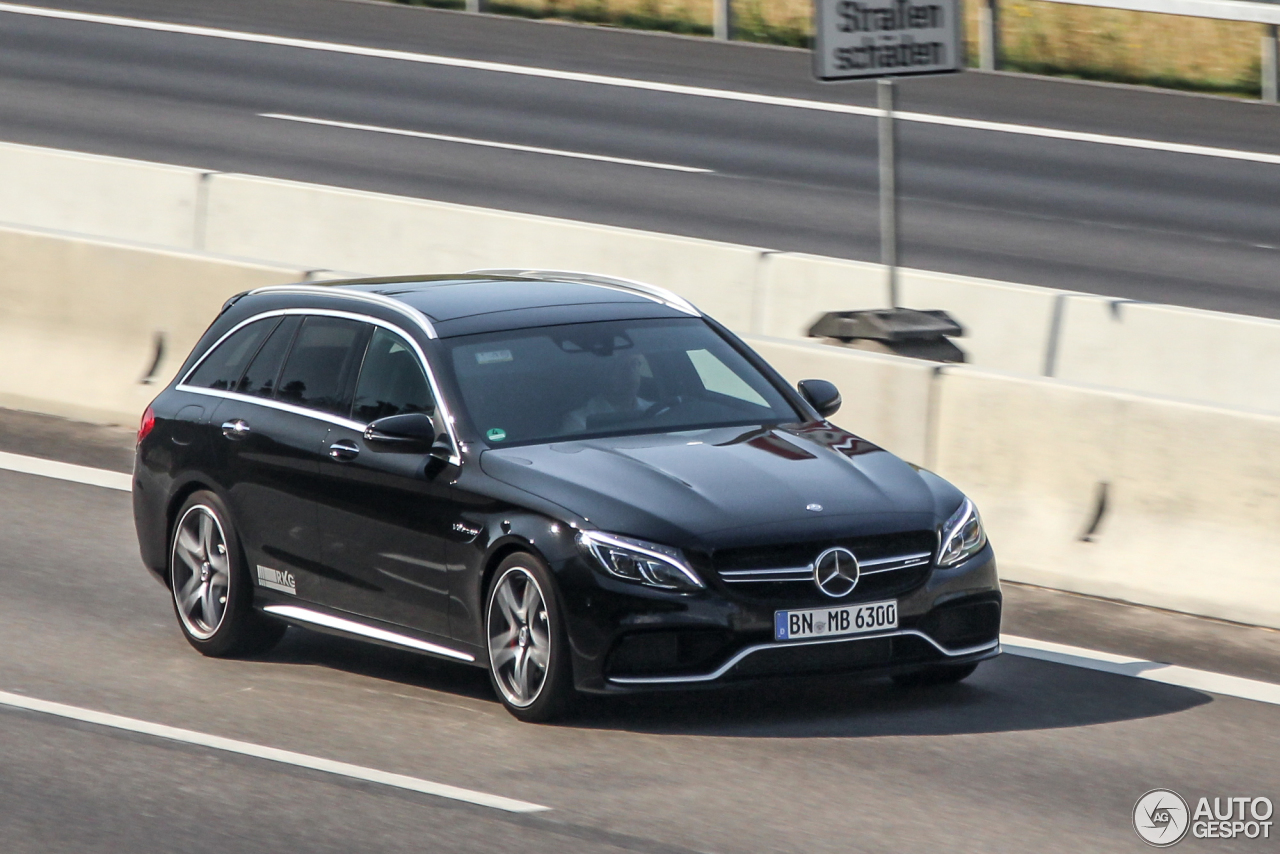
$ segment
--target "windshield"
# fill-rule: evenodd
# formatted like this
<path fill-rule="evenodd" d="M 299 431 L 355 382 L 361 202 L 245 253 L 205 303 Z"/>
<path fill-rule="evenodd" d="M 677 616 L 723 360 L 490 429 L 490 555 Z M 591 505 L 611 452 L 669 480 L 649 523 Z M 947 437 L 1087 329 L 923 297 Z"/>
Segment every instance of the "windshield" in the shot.
<path fill-rule="evenodd" d="M 724 426 L 772 424 L 801 420 L 786 398 L 703 320 L 691 318 L 611 321 L 515 330 L 441 340 L 471 422 L 491 444 L 526 444 L 635 433 L 668 432 Z"/>

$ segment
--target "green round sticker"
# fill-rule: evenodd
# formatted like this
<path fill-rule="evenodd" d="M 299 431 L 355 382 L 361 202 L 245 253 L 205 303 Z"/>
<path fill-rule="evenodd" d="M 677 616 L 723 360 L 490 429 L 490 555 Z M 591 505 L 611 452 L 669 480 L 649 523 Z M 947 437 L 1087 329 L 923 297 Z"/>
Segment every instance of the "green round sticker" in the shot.
<path fill-rule="evenodd" d="M 497 442 L 505 440 L 507 434 L 503 429 L 495 427 L 488 430 L 486 436 L 489 440 Z"/>

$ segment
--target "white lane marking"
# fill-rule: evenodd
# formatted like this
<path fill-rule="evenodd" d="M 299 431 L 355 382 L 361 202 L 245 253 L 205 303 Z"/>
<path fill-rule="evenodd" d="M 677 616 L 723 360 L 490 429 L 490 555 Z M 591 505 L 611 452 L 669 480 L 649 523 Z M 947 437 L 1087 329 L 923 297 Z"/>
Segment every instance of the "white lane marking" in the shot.
<path fill-rule="evenodd" d="M 40 458 L 4 452 L 0 452 L 0 469 L 124 491 L 132 491 L 132 476 L 128 474 Z"/>
<path fill-rule="evenodd" d="M 1084 132 L 1077 132 L 1051 128 L 1020 125 L 909 112 L 895 113 L 895 118 L 921 123 L 1057 139 L 1182 154 L 1196 155 L 1269 164 L 1280 164 L 1280 154 L 1273 154 L 1190 144 L 1186 144 Z"/>
<path fill-rule="evenodd" d="M 275 113 L 260 113 L 261 117 L 307 124 L 401 136 L 553 156 L 689 173 L 713 173 L 710 169 L 561 150 L 409 130 Z"/>
<path fill-rule="evenodd" d="M 1280 684 L 1266 682 L 1124 656 L 1040 640 L 1002 634 L 1001 643 L 1004 652 L 1031 658 L 1089 669 L 1276 705 L 1280 705 Z"/>
<path fill-rule="evenodd" d="M 490 72 L 757 104 L 878 118 L 882 111 L 875 108 L 804 99 L 566 71 L 377 48 L 112 16 L 0 3 L 0 12 L 129 28 L 220 39 Z M 1031 136 L 1280 165 L 1280 155 L 1258 152 L 1109 135 L 910 112 L 895 113 L 899 120 L 969 129 Z"/>
<path fill-rule="evenodd" d="M 550 807 L 356 765 L 130 718 L 0 691 L 0 705 L 16 708 L 251 757 L 448 799 L 515 813 L 529 813 L 547 811 Z"/>

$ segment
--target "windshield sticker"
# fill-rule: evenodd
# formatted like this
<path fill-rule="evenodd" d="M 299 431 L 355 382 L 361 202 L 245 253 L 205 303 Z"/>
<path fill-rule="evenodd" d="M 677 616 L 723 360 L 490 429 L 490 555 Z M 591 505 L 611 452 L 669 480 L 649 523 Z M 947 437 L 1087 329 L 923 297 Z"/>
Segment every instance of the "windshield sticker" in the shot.
<path fill-rule="evenodd" d="M 475 354 L 477 363 L 481 365 L 514 361 L 510 350 L 504 349 L 502 350 L 479 352 Z"/>
<path fill-rule="evenodd" d="M 507 435 L 504 429 L 495 427 L 488 430 L 486 436 L 490 441 L 499 442 L 504 441 Z"/>

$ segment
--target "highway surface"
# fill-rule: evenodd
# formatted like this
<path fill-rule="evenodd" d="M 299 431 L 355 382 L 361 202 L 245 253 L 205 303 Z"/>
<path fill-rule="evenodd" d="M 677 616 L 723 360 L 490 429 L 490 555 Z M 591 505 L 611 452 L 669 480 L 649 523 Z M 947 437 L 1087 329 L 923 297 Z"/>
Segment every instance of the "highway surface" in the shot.
<path fill-rule="evenodd" d="M 875 118 L 824 109 L 823 104 L 872 105 L 872 84 L 821 85 L 810 80 L 807 52 L 496 18 L 343 0 L 214 0 L 177 4 L 164 0 L 47 0 L 40 6 L 130 18 L 129 25 L 35 16 L 0 4 L 0 139 L 402 194 L 791 250 L 874 260 L 877 256 Z M 1253 102 L 975 72 L 901 83 L 901 108 L 925 118 L 900 124 L 903 260 L 909 266 L 1280 318 L 1280 157 L 1280 110 Z M 259 40 L 137 27 L 137 19 L 267 35 Z M 1215 148 L 1208 154 L 1134 147 L 1132 140 Z M 346 53 L 281 44 L 281 37 L 355 46 Z M 363 48 L 425 53 L 430 63 L 391 58 Z M 560 71 L 608 75 L 625 85 L 575 80 Z M 475 61 L 505 62 L 515 69 L 479 69 Z M 1130 139 L 1063 138 L 1062 131 Z M 821 102 L 783 107 L 777 96 Z M 672 86 L 698 86 L 720 92 L 689 94 Z M 727 99 L 724 91 L 769 97 Z M 957 117 L 981 124 L 957 128 Z"/>
<path fill-rule="evenodd" d="M 127 492 L 0 470 L 0 697 L 34 698 L 417 778 L 549 807 L 535 814 L 512 813 L 13 707 L 0 702 L 0 850 L 7 852 L 449 852 L 644 852 L 650 854 L 802 852 L 1057 852 L 1146 850 L 1130 826 L 1132 805 L 1146 790 L 1168 786 L 1188 798 L 1265 795 L 1280 802 L 1280 706 L 1005 654 L 957 687 L 903 691 L 885 681 L 861 684 L 832 679 L 754 690 L 591 703 L 576 719 L 550 726 L 520 725 L 502 709 L 479 670 L 293 629 L 271 655 L 253 661 L 202 658 L 181 639 L 165 591 L 139 565 Z M 1006 584 L 1007 632 L 1280 683 L 1280 633 Z M 127 472 L 132 436 L 119 428 L 91 428 L 40 416 L 0 411 L 0 450 Z M 1272 840 L 1183 840 L 1179 851 L 1275 851 Z"/>

